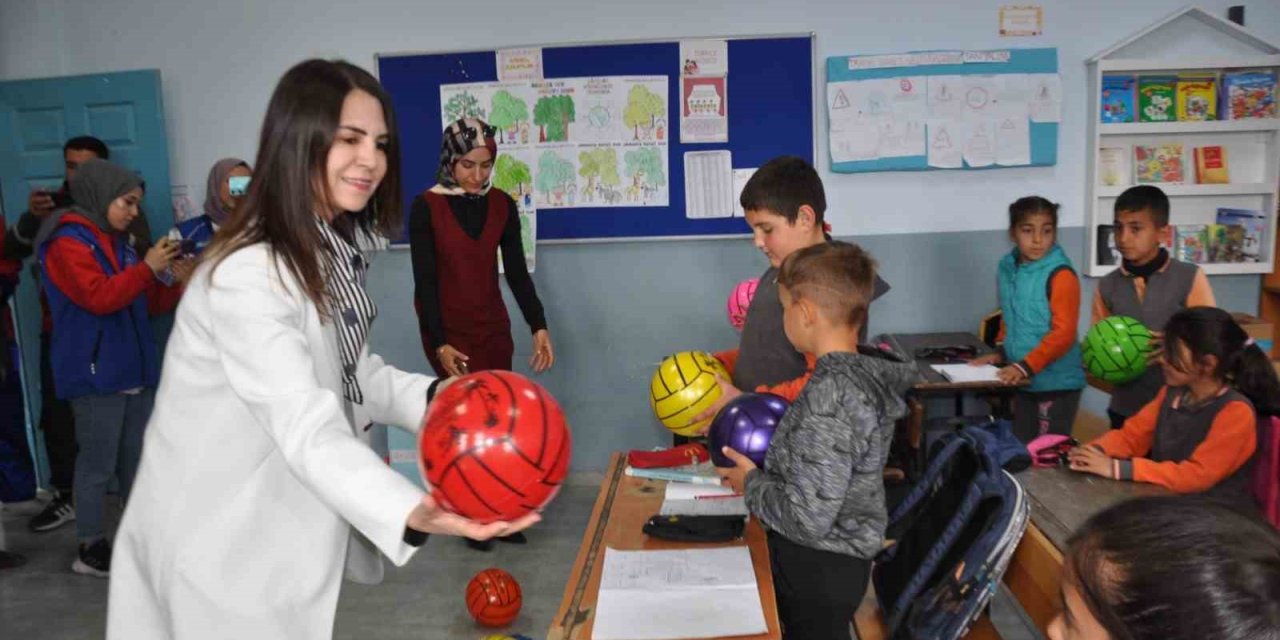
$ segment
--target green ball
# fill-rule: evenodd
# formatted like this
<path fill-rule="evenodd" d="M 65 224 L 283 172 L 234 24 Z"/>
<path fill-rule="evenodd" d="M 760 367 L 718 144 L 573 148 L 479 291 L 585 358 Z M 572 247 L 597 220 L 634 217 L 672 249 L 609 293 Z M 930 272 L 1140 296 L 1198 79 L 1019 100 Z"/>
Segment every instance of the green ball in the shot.
<path fill-rule="evenodd" d="M 1082 345 L 1082 356 L 1086 370 L 1094 377 L 1107 382 L 1117 384 L 1127 383 L 1140 377 L 1147 370 L 1147 357 L 1151 350 L 1152 333 L 1140 321 L 1128 316 L 1109 316 L 1089 329 Z"/>

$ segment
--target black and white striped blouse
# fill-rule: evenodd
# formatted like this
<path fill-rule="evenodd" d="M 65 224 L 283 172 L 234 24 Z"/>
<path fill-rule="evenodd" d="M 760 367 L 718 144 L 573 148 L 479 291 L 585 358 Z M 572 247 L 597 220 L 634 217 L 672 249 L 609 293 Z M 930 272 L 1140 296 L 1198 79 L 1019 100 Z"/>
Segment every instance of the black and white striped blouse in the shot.
<path fill-rule="evenodd" d="M 377 314 L 377 308 L 365 290 L 369 262 L 358 248 L 322 220 L 317 218 L 321 235 L 329 251 L 325 252 L 326 263 L 325 276 L 332 303 L 331 317 L 337 328 L 342 366 L 344 395 L 347 400 L 356 404 L 362 404 L 363 397 L 356 378 L 356 366 L 368 335 L 369 329 Z"/>

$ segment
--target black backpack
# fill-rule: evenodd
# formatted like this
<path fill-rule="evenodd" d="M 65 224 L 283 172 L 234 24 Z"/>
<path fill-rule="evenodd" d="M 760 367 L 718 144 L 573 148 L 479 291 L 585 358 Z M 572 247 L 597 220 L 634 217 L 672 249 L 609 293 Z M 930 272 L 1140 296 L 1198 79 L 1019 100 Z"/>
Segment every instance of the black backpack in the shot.
<path fill-rule="evenodd" d="M 877 557 L 871 576 L 891 639 L 951 640 L 962 637 L 993 596 L 1027 525 L 1030 507 L 1020 484 L 1001 465 L 994 454 L 998 446 L 991 434 L 980 427 L 967 426 L 942 438 L 919 482 L 890 515 L 885 538 L 891 542 Z"/>

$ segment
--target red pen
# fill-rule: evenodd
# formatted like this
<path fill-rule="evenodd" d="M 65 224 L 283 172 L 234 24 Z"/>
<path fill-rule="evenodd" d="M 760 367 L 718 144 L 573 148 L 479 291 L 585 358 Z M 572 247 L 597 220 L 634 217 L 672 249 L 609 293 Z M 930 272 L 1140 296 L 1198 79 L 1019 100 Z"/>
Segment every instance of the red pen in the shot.
<path fill-rule="evenodd" d="M 745 495 L 743 494 L 735 493 L 733 494 L 702 495 L 695 496 L 695 500 L 705 500 L 722 499 L 742 497 Z"/>

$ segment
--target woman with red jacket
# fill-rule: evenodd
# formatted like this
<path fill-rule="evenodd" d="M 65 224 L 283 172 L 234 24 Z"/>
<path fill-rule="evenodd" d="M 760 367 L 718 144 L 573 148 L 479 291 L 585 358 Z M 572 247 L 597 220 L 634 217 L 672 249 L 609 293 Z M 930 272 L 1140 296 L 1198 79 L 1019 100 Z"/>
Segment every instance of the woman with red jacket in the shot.
<path fill-rule="evenodd" d="M 138 204 L 143 194 L 143 183 L 135 173 L 107 161 L 92 159 L 82 164 L 68 185 L 75 206 L 55 213 L 35 240 L 53 322 L 50 355 L 57 397 L 71 401 L 79 446 L 75 471 L 77 536 L 80 544 L 73 571 L 104 578 L 109 574 L 110 546 L 106 539 L 105 496 L 108 482 L 115 475 L 122 499 L 127 498 L 140 460 L 145 425 L 149 417 L 161 367 L 148 315 L 171 312 L 181 295 L 181 286 L 165 286 L 158 278 L 177 256 L 178 244 L 162 240 L 140 258 L 128 240 L 127 228 L 139 214 Z M 187 261 L 172 264 L 176 275 L 184 281 L 193 266 Z"/>

